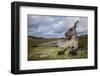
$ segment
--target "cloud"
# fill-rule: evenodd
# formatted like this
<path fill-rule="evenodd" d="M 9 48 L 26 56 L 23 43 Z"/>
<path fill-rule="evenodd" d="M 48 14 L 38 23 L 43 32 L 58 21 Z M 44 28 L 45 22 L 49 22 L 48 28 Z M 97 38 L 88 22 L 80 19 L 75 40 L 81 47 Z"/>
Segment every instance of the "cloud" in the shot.
<path fill-rule="evenodd" d="M 87 33 L 87 17 L 78 17 L 70 16 L 72 17 L 68 16 L 49 16 L 35 15 L 28 15 L 28 35 L 40 37 L 50 38 L 54 38 L 57 37 L 55 38 L 64 37 L 64 33 L 68 31 L 69 28 L 73 26 L 72 24 L 75 20 L 75 19 L 79 18 L 80 21 L 78 25 L 76 30 L 77 30 L 78 35 L 88 34 Z"/>

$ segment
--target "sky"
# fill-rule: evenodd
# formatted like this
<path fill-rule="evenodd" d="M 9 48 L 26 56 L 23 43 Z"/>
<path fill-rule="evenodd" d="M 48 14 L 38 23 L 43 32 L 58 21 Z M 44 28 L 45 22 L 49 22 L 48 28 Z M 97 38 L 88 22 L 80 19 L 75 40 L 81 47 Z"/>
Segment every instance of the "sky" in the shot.
<path fill-rule="evenodd" d="M 88 30 L 88 25 L 87 21 L 88 23 L 88 18 L 86 17 L 69 16 L 55 16 L 47 15 L 49 16 L 43 15 L 34 15 L 30 14 L 26 17 L 28 17 L 28 36 L 40 37 L 47 38 L 61 38 L 66 36 L 64 35 L 68 30 L 68 29 L 72 27 L 74 22 L 78 19 L 79 19 L 79 24 L 78 22 L 77 26 L 76 30 L 78 35 L 86 35 Z"/>

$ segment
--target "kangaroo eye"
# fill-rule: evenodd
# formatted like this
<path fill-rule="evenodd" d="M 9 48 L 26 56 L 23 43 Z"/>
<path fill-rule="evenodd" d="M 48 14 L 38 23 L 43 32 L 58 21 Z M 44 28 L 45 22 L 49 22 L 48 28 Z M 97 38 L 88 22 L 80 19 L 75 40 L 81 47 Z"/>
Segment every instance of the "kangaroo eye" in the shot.
<path fill-rule="evenodd" d="M 71 29 L 68 31 L 72 31 L 72 27 Z"/>

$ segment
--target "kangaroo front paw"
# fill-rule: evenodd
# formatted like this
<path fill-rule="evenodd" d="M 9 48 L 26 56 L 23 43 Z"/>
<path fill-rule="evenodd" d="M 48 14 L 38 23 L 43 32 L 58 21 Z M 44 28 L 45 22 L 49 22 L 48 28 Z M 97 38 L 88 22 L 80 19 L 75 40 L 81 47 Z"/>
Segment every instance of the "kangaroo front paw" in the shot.
<path fill-rule="evenodd" d="M 75 56 L 77 55 L 77 52 L 75 51 L 70 51 L 70 55 Z"/>
<path fill-rule="evenodd" d="M 64 55 L 64 51 L 60 51 L 59 50 L 58 55 Z"/>

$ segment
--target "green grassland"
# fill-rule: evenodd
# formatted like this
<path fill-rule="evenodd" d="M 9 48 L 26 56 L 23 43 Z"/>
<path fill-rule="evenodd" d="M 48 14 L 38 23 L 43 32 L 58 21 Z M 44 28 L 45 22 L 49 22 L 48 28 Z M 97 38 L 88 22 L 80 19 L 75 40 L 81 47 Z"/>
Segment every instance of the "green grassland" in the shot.
<path fill-rule="evenodd" d="M 28 59 L 29 61 L 38 60 L 48 60 L 63 59 L 81 59 L 89 57 L 87 55 L 87 43 L 88 45 L 87 40 L 87 36 L 80 36 L 79 39 L 79 48 L 76 56 L 72 56 L 69 52 L 71 51 L 68 49 L 67 48 L 65 52 L 64 55 L 58 55 L 58 52 L 64 48 L 57 47 L 55 46 L 56 47 L 44 46 L 36 46 L 42 43 L 53 41 L 55 41 L 59 39 L 57 38 L 47 38 L 49 39 L 34 37 L 28 36 Z"/>

